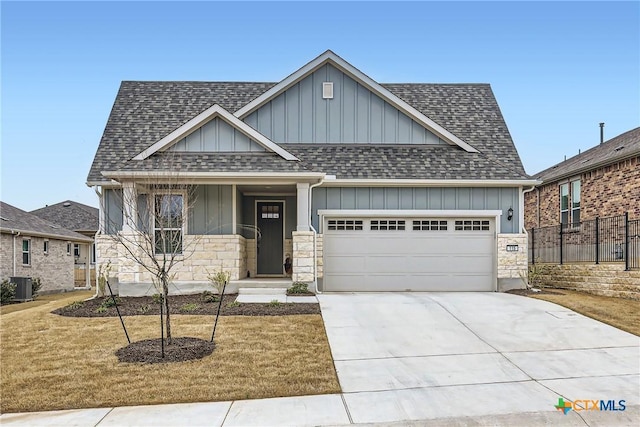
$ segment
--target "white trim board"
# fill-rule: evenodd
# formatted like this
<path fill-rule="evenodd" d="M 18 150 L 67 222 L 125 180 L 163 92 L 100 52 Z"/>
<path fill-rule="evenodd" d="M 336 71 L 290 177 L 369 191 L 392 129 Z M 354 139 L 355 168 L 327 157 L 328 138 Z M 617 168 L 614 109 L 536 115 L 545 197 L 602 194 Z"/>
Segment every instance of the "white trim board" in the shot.
<path fill-rule="evenodd" d="M 399 110 L 404 113 L 451 145 L 457 145 L 466 151 L 475 153 L 479 151 L 453 134 L 401 99 L 330 50 L 327 50 L 292 74 L 234 113 L 239 119 L 243 119 L 263 105 L 279 95 L 286 90 L 324 65 L 328 63 L 334 66 Z"/>
<path fill-rule="evenodd" d="M 298 161 L 299 159 L 236 117 L 217 104 L 214 105 L 196 116 L 179 127 L 134 157 L 133 160 L 144 160 L 159 151 L 165 150 L 176 143 L 196 129 L 202 126 L 213 119 L 219 118 L 249 138 L 253 140 L 263 147 L 268 151 L 276 153 L 286 160 L 294 161 Z"/>

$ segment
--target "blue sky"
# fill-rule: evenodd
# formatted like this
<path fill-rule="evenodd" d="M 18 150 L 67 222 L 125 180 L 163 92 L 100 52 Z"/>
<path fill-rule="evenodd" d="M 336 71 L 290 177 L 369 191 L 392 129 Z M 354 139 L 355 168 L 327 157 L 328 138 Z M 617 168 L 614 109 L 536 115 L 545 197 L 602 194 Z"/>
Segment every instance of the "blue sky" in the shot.
<path fill-rule="evenodd" d="M 378 82 L 490 83 L 528 173 L 535 173 L 600 142 L 598 122 L 605 122 L 606 140 L 640 125 L 640 2 L 233 2 L 1 2 L 1 199 L 27 211 L 69 199 L 98 207 L 96 195 L 84 183 L 121 80 L 279 81 L 329 48 Z"/>

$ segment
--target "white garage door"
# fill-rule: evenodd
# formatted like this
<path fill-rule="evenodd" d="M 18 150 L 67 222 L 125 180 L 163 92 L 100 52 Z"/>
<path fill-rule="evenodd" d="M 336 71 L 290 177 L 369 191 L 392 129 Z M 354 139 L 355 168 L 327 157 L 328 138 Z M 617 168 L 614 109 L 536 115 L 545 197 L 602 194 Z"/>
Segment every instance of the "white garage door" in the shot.
<path fill-rule="evenodd" d="M 325 291 L 493 291 L 495 287 L 495 220 L 486 218 L 347 218 L 325 218 L 324 229 L 324 274 L 323 285 Z"/>

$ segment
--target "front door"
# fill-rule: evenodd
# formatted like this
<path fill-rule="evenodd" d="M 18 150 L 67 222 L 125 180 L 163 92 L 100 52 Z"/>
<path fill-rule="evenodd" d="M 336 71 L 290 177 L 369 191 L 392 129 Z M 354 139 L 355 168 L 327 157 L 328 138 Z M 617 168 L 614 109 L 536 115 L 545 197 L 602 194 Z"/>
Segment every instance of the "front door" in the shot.
<path fill-rule="evenodd" d="M 259 230 L 259 234 L 257 240 L 257 275 L 283 275 L 283 269 L 284 211 L 284 202 L 257 202 L 256 211 L 256 223 Z"/>

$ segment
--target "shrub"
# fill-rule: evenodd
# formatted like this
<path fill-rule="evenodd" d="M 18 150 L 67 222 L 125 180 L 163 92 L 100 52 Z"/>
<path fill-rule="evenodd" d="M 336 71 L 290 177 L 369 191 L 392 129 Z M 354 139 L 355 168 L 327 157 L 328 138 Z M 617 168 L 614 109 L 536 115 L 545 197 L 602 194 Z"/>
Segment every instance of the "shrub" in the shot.
<path fill-rule="evenodd" d="M 32 298 L 35 300 L 42 286 L 41 278 L 37 277 L 32 279 Z"/>
<path fill-rule="evenodd" d="M 224 287 L 229 282 L 230 278 L 230 272 L 226 272 L 222 270 L 213 274 L 209 274 L 208 279 L 216 290 L 218 295 L 222 295 Z"/>
<path fill-rule="evenodd" d="M 271 307 L 277 307 L 281 305 L 282 303 L 279 301 L 275 299 L 271 301 L 267 304 Z"/>
<path fill-rule="evenodd" d="M 149 305 L 142 305 L 138 310 L 140 313 L 145 314 L 149 312 L 151 308 Z"/>
<path fill-rule="evenodd" d="M 308 284 L 307 284 L 303 282 L 296 282 L 288 289 L 288 293 L 293 294 L 302 294 L 307 293 L 309 292 L 308 288 Z"/>
<path fill-rule="evenodd" d="M 75 310 L 80 308 L 84 305 L 84 301 L 73 301 L 65 306 L 65 309 L 71 310 Z"/>
<path fill-rule="evenodd" d="M 152 302 L 155 304 L 161 304 L 163 300 L 163 296 L 160 294 L 153 294 L 152 297 Z"/>
<path fill-rule="evenodd" d="M 105 298 L 101 304 L 101 306 L 107 308 L 113 307 L 117 304 L 115 303 L 119 304 L 121 303 L 121 299 L 119 297 L 115 297 L 115 302 L 113 297 L 109 297 Z"/>
<path fill-rule="evenodd" d="M 201 295 L 201 301 L 204 303 L 212 303 L 217 302 L 220 300 L 219 299 L 216 295 L 209 291 L 204 291 Z"/>
<path fill-rule="evenodd" d="M 180 307 L 180 311 L 187 312 L 191 312 L 196 311 L 199 307 L 199 305 L 194 303 L 186 303 Z"/>
<path fill-rule="evenodd" d="M 103 313 L 107 311 L 108 309 L 104 305 L 100 305 L 102 306 L 97 307 L 95 311 L 98 313 Z"/>
<path fill-rule="evenodd" d="M 227 304 L 228 309 L 229 308 L 239 307 L 240 305 L 241 304 L 237 301 L 234 301 Z"/>
<path fill-rule="evenodd" d="M 6 304 L 12 301 L 15 296 L 16 284 L 12 283 L 5 279 L 0 284 L 0 304 Z"/>

